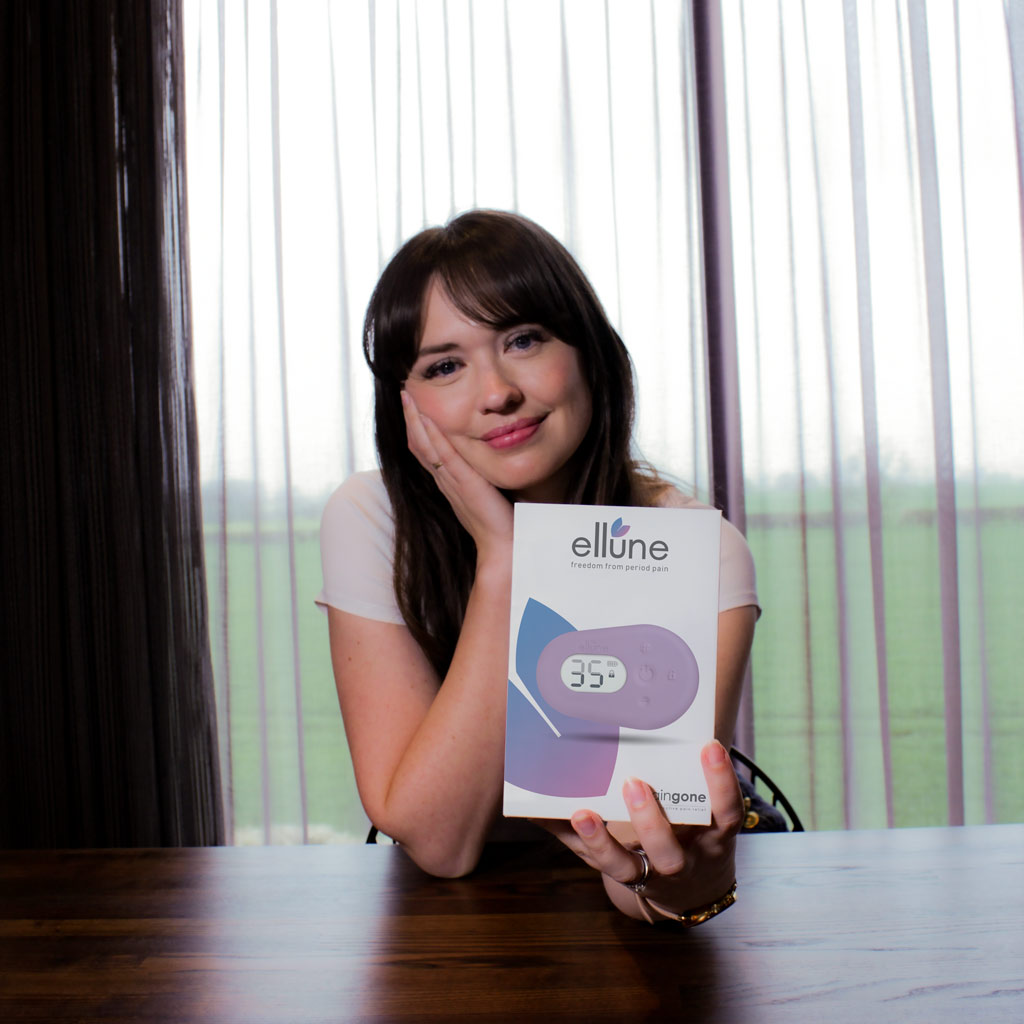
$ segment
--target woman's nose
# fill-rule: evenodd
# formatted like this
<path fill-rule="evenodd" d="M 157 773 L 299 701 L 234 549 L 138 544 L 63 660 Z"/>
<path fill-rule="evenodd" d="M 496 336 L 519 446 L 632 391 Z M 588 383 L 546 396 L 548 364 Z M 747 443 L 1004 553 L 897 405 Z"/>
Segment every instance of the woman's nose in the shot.
<path fill-rule="evenodd" d="M 482 404 L 485 411 L 496 412 L 505 412 L 521 403 L 524 395 L 515 380 L 499 365 L 486 370 L 482 383 L 481 394 Z"/>

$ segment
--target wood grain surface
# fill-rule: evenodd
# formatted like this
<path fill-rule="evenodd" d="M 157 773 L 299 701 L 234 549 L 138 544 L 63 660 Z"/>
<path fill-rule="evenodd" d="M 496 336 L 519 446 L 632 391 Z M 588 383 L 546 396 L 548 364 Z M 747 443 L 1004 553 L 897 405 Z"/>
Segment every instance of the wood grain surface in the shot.
<path fill-rule="evenodd" d="M 0 853 L 0 1021 L 224 1021 L 522 1020 L 867 1021 L 1024 1021 L 1024 824 L 944 829 L 752 835 L 739 839 L 739 898 L 734 908 L 690 933 L 646 926 L 611 911 L 596 878 L 564 852 L 542 843 L 495 846 L 473 877 L 455 881 L 427 878 L 395 847 L 292 847 Z"/>

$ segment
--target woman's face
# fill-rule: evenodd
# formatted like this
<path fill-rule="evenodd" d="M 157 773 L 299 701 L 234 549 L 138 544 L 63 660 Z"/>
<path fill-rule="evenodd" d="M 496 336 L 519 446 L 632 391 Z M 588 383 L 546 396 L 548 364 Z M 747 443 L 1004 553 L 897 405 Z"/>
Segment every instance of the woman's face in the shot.
<path fill-rule="evenodd" d="M 563 501 L 570 485 L 570 460 L 584 438 L 591 420 L 591 396 L 581 371 L 578 350 L 531 323 L 502 330 L 468 320 L 451 303 L 442 288 L 435 282 L 428 287 L 419 352 L 404 386 L 420 410 L 435 423 L 459 454 L 488 481 L 524 501 Z"/>

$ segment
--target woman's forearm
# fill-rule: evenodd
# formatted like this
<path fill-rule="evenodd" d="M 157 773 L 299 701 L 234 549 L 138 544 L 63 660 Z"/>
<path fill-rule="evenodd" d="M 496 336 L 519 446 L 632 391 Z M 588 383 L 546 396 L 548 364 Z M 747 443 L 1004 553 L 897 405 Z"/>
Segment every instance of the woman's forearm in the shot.
<path fill-rule="evenodd" d="M 400 841 L 417 864 L 433 874 L 456 877 L 474 868 L 491 825 L 499 812 L 502 793 L 511 559 L 495 560 L 479 567 L 470 596 L 463 625 L 449 671 L 394 770 L 385 794 L 378 827 Z"/>

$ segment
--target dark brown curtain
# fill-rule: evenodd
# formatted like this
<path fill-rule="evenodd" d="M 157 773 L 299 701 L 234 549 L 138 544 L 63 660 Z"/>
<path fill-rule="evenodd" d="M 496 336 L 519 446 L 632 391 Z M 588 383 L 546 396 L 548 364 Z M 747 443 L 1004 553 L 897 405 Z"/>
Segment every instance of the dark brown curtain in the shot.
<path fill-rule="evenodd" d="M 0 4 L 0 321 L 3 330 L 0 390 L 0 575 L 0 847 L 199 845 L 223 841 L 204 582 L 191 364 L 185 205 L 180 9 L 177 0 L 14 3 Z"/>

